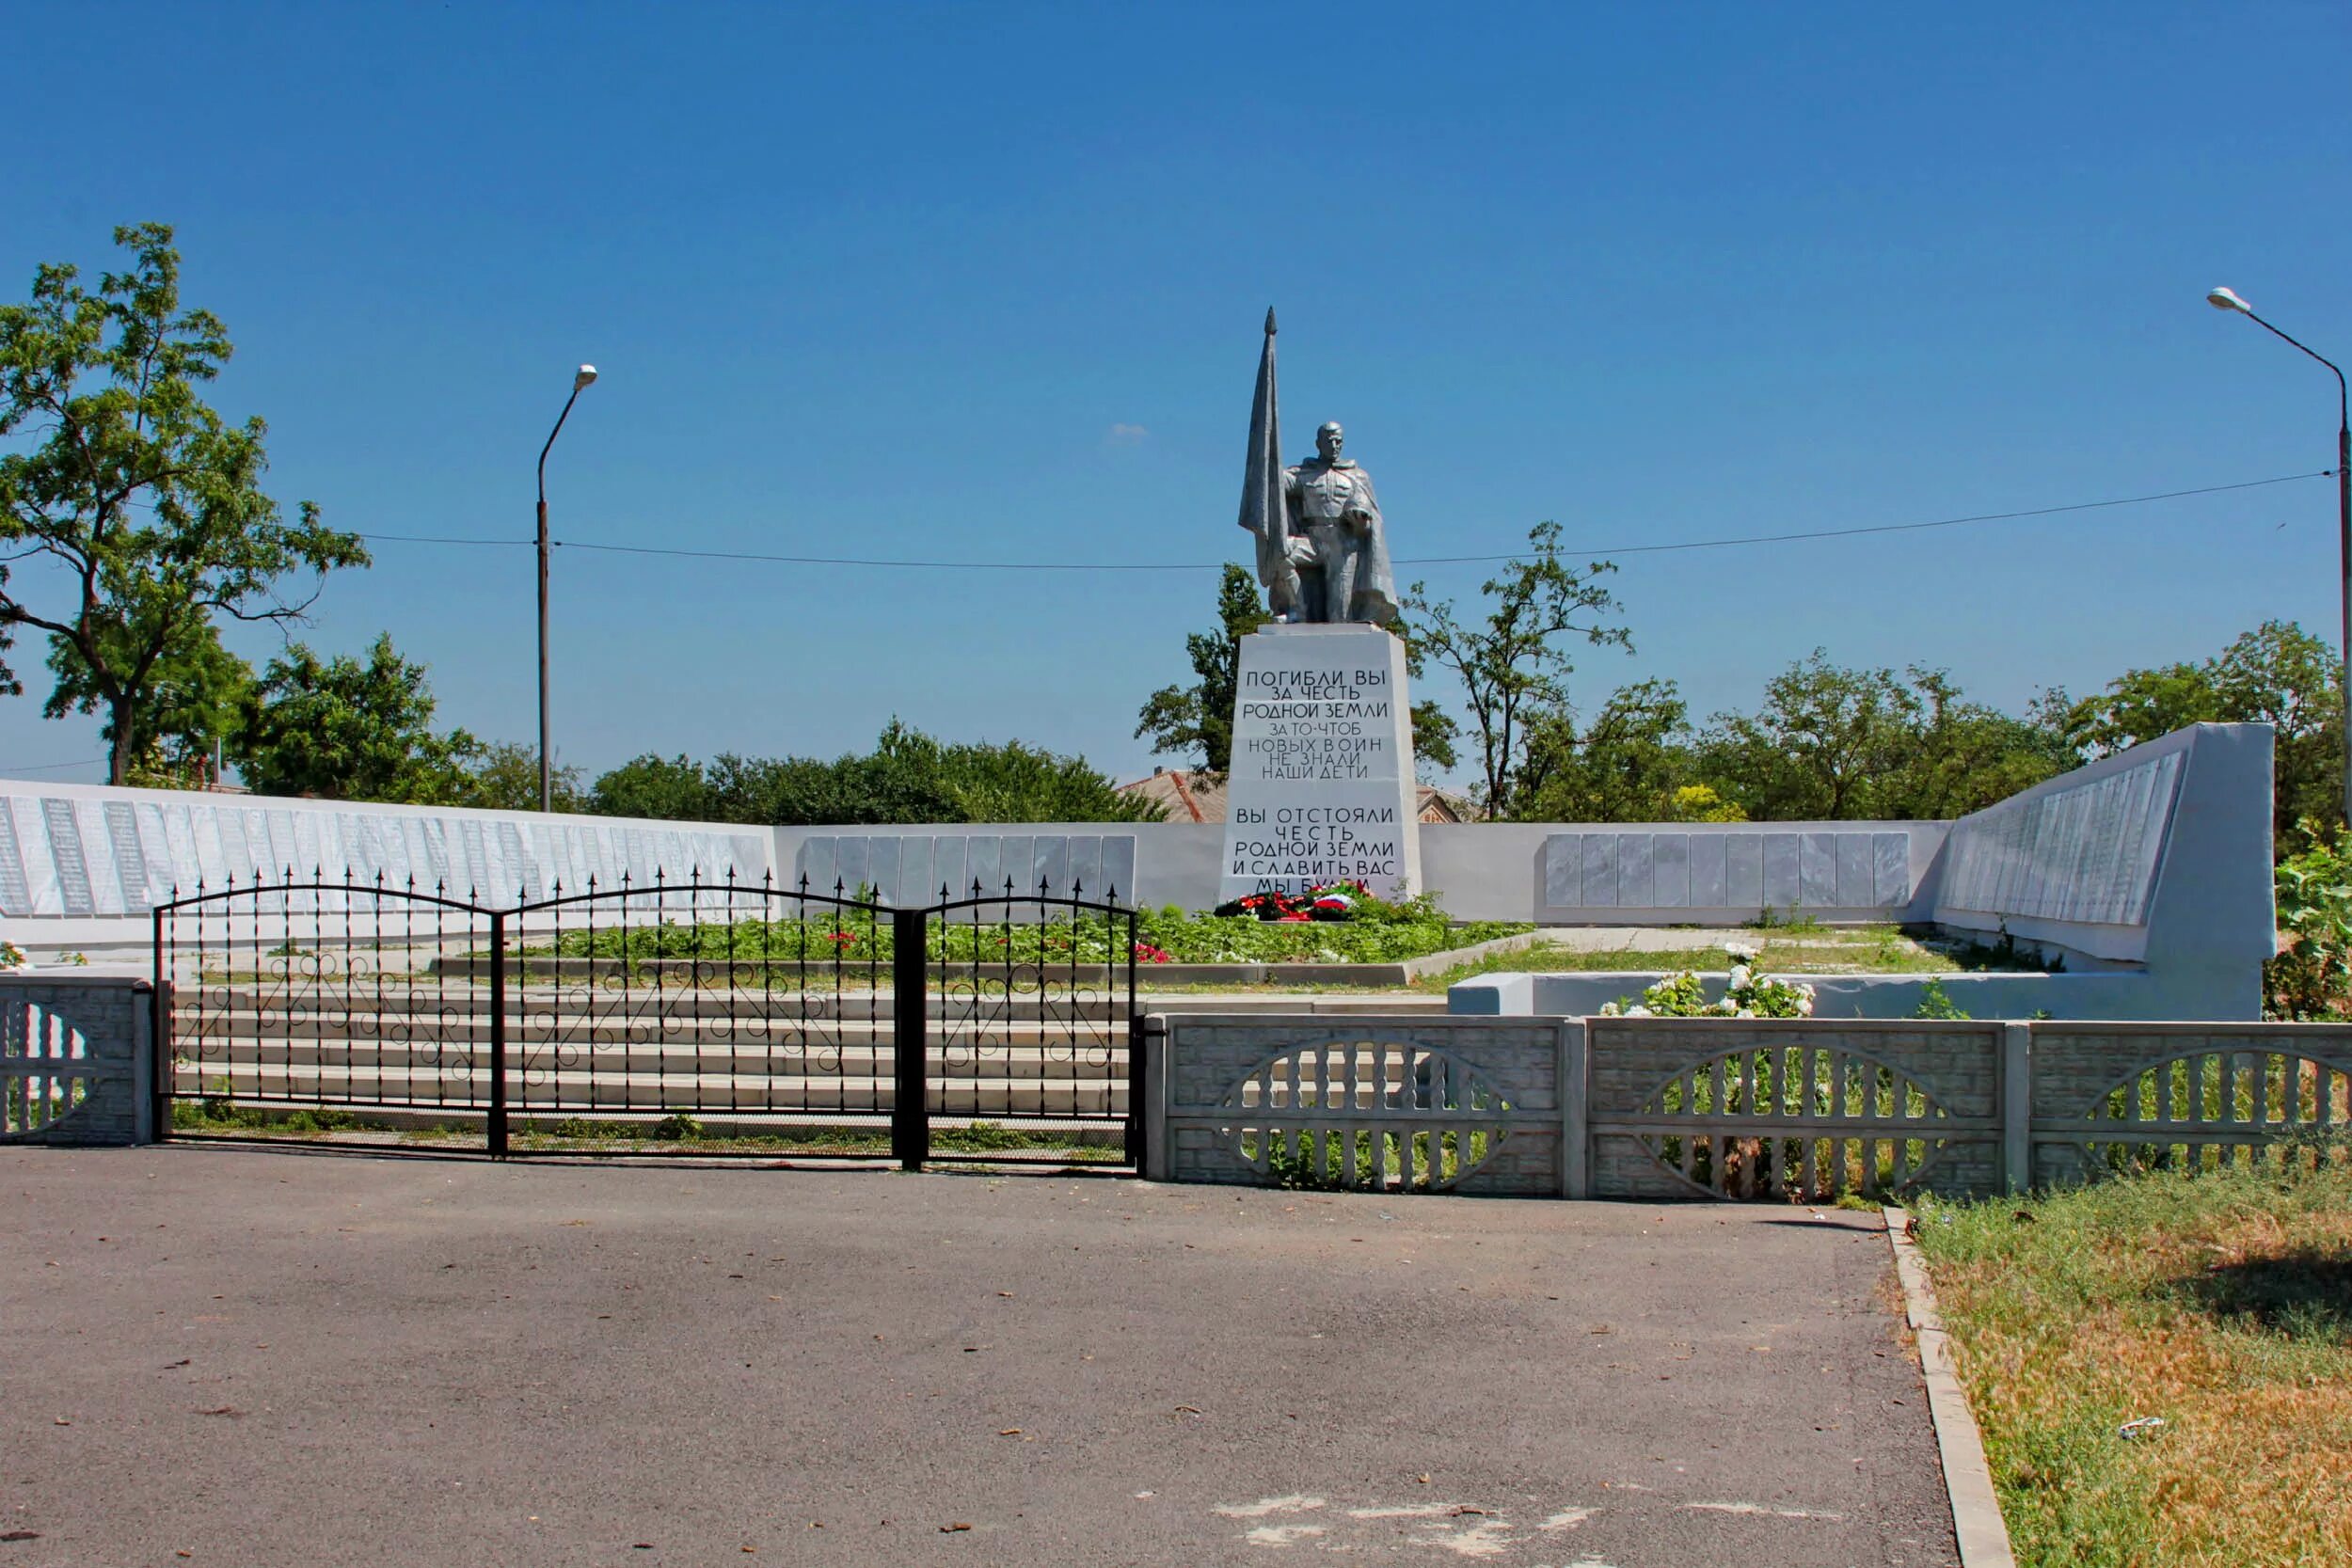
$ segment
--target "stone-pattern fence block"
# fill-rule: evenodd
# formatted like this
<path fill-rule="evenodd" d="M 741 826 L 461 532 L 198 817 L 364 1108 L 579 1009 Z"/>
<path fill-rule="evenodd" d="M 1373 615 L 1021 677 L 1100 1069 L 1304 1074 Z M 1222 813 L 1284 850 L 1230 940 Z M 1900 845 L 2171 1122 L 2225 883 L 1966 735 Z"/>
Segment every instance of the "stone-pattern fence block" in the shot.
<path fill-rule="evenodd" d="M 2335 1025 L 1486 1017 L 1416 1019 L 1193 1015 L 1148 1020 L 1144 1039 L 1152 1175 L 1159 1179 L 1640 1199 L 1726 1197 L 1823 1201 L 1844 1194 L 1987 1196 L 2162 1166 L 2198 1170 L 2257 1161 L 2277 1168 L 2352 1158 L 2352 1027 Z"/>
<path fill-rule="evenodd" d="M 1152 1173 L 1168 1180 L 1543 1196 L 1560 1191 L 1562 1161 L 1561 1030 L 1554 1022 L 1348 1016 L 1272 1021 L 1263 1016 L 1202 1015 L 1152 1020 L 1146 1027 L 1146 1050 L 1155 1053 Z"/>
<path fill-rule="evenodd" d="M 127 1145 L 152 1140 L 152 987 L 144 977 L 72 972 L 0 974 L 0 1143 Z"/>

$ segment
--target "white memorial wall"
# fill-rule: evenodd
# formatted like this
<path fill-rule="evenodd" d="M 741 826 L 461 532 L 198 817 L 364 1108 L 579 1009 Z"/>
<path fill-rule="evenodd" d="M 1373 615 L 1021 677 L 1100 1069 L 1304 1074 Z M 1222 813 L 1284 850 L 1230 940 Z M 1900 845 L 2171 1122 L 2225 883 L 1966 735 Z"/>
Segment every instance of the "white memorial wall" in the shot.
<path fill-rule="evenodd" d="M 304 800 L 0 781 L 0 917 L 74 917 L 140 914 L 180 894 L 263 879 L 352 879 L 476 895 L 485 904 L 508 905 L 549 895 L 559 879 L 566 893 L 652 878 L 722 879 L 730 872 L 755 882 L 771 869 L 771 834 L 722 826 Z"/>

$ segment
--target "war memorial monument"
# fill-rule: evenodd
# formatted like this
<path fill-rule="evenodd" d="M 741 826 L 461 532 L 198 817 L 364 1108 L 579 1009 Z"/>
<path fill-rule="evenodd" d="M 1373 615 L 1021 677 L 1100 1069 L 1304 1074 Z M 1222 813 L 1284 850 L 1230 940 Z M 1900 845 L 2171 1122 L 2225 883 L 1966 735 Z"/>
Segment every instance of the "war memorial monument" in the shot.
<path fill-rule="evenodd" d="M 1241 640 L 1221 883 L 1224 899 L 1356 879 L 1382 897 L 1422 890 L 1405 648 L 1390 626 L 1398 617 L 1396 592 L 1382 515 L 1368 473 L 1343 453 L 1344 434 L 1336 421 L 1317 429 L 1315 456 L 1291 466 L 1283 463 L 1277 393 L 1274 312 L 1269 309 L 1253 405 L 1239 523 L 1254 537 L 1257 572 L 1277 621 Z"/>

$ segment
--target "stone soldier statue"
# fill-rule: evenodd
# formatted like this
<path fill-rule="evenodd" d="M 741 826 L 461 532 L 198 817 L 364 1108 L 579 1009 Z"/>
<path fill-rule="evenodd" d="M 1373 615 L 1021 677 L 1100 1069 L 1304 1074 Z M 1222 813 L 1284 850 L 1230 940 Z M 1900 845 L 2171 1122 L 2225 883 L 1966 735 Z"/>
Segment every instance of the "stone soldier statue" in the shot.
<path fill-rule="evenodd" d="M 1385 626 L 1397 618 L 1396 590 L 1379 510 L 1369 477 L 1359 465 L 1342 455 L 1343 433 L 1338 422 L 1325 423 L 1317 433 L 1318 456 L 1292 467 L 1282 465 L 1275 371 L 1275 318 L 1269 309 L 1250 426 L 1249 451 L 1239 522 L 1256 540 L 1257 570 L 1275 616 L 1285 622 L 1366 623 Z"/>
<path fill-rule="evenodd" d="M 1342 455 L 1344 435 L 1341 424 L 1329 420 L 1317 429 L 1318 456 L 1284 469 L 1282 488 L 1293 526 L 1286 554 L 1300 578 L 1300 619 L 1324 622 L 1356 622 L 1385 626 L 1398 618 L 1394 582 L 1379 508 L 1369 475 L 1356 462 Z"/>

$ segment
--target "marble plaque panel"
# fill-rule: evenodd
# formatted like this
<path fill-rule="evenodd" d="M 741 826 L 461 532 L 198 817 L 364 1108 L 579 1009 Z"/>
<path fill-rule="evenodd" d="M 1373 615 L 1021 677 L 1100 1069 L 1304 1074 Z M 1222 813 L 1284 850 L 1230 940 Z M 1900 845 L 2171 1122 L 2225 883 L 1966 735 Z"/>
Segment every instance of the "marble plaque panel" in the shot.
<path fill-rule="evenodd" d="M 319 831 L 318 814 L 307 811 L 289 813 L 293 852 L 292 862 L 297 881 L 328 880 L 327 852 Z M 335 867 L 333 880 L 341 881 L 341 867 Z"/>
<path fill-rule="evenodd" d="M 12 812 L 0 808 L 0 916 L 24 917 L 34 914 Z"/>
<path fill-rule="evenodd" d="M 203 838 L 199 832 L 189 808 L 185 804 L 172 803 L 164 808 L 163 815 L 176 896 L 197 893 L 199 880 L 208 876 L 202 852 Z M 215 851 L 214 862 L 217 863 L 217 835 L 211 840 Z M 211 814 L 204 815 L 209 827 Z"/>
<path fill-rule="evenodd" d="M 1763 835 L 1754 832 L 1733 832 L 1723 835 L 1725 854 L 1725 895 L 1724 905 L 1732 909 L 1759 908 L 1764 904 Z"/>
<path fill-rule="evenodd" d="M 1875 878 L 1871 853 L 1871 835 L 1866 832 L 1840 832 L 1836 836 L 1836 879 L 1840 908 L 1867 908 L 1876 906 Z"/>
<path fill-rule="evenodd" d="M 151 908 L 148 886 L 149 878 L 144 847 L 140 840 L 135 809 L 131 801 L 103 801 L 103 813 L 111 847 L 118 889 L 118 908 L 126 912 L 141 911 Z"/>
<path fill-rule="evenodd" d="M 967 851 L 967 877 L 979 885 L 984 894 L 993 895 L 1001 891 L 1005 878 L 1002 866 L 1002 841 L 999 835 L 977 834 L 969 837 Z"/>
<path fill-rule="evenodd" d="M 1547 836 L 1544 846 L 1544 905 L 1549 908 L 1573 908 L 1581 902 L 1582 867 L 1581 835 L 1557 833 Z"/>
<path fill-rule="evenodd" d="M 94 913 L 101 915 L 119 915 L 125 912 L 119 872 L 115 861 L 113 840 L 107 829 L 103 801 L 84 799 L 73 801 L 74 823 L 83 847 Z"/>
<path fill-rule="evenodd" d="M 934 876 L 935 835 L 908 835 L 898 839 L 900 865 L 896 890 L 891 901 L 897 908 L 917 908 L 940 901 L 938 881 Z"/>
<path fill-rule="evenodd" d="M 1690 906 L 1695 908 L 1722 908 L 1728 904 L 1726 882 L 1726 836 L 1715 833 L 1692 833 L 1689 838 Z"/>
<path fill-rule="evenodd" d="M 67 916 L 88 916 L 96 911 L 82 839 L 70 799 L 43 798 L 40 802 L 58 894 L 59 907 Z"/>
<path fill-rule="evenodd" d="M 866 879 L 871 885 L 872 896 L 882 901 L 893 901 L 898 887 L 901 844 L 898 837 L 877 835 L 866 839 Z"/>
<path fill-rule="evenodd" d="M 1906 905 L 1910 898 L 1910 842 L 1908 833 L 1873 833 L 1869 840 L 1872 866 L 1871 886 L 1876 907 L 1898 908 Z"/>
<path fill-rule="evenodd" d="M 1069 860 L 1069 839 L 1066 834 L 1038 835 L 1034 842 L 1034 866 L 1028 891 L 1042 892 L 1048 896 L 1068 897 L 1070 883 Z"/>
<path fill-rule="evenodd" d="M 1015 894 L 1034 893 L 1036 885 L 1035 860 L 1035 838 L 1030 835 L 1006 835 L 1002 838 L 1000 880 L 1009 880 Z"/>
<path fill-rule="evenodd" d="M 1088 899 L 1101 899 L 1105 894 L 1101 863 L 1104 839 L 1100 835 L 1073 835 L 1069 841 L 1069 874 L 1073 893 Z"/>
<path fill-rule="evenodd" d="M 545 896 L 546 885 L 541 859 L 534 847 L 527 843 L 518 824 L 502 820 L 494 824 L 493 832 L 511 879 L 524 902 Z"/>
<path fill-rule="evenodd" d="M 15 836 L 20 847 L 26 885 L 26 902 L 33 911 L 42 914 L 59 914 L 56 874 L 54 855 L 49 852 L 47 842 L 48 831 L 41 800 L 30 796 L 0 798 L 0 805 L 12 813 Z"/>
<path fill-rule="evenodd" d="M 1620 907 L 1631 909 L 1648 908 L 1653 906 L 1651 836 L 1644 832 L 1628 832 L 1617 835 L 1618 852 L 1617 901 Z"/>
<path fill-rule="evenodd" d="M 1652 905 L 1659 908 L 1677 909 L 1689 907 L 1691 903 L 1690 854 L 1691 835 L 1682 833 L 1659 833 L 1651 836 Z"/>
<path fill-rule="evenodd" d="M 147 886 L 146 896 L 139 907 L 150 910 L 170 898 L 173 882 L 172 847 L 162 805 L 151 802 L 141 802 L 135 809 L 135 830 L 140 842 Z"/>
<path fill-rule="evenodd" d="M 285 808 L 268 808 L 255 814 L 262 819 L 268 848 L 268 865 L 275 878 L 281 879 L 308 879 L 294 873 L 299 858 L 294 825 L 294 813 Z"/>
<path fill-rule="evenodd" d="M 252 879 L 259 862 L 246 841 L 244 813 L 233 810 L 219 810 L 202 815 L 210 819 L 218 840 L 217 860 L 207 868 L 212 885 L 216 889 L 228 885 L 228 879 L 233 877 L 242 884 Z"/>
<path fill-rule="evenodd" d="M 125 913 L 149 908 L 149 897 L 146 894 L 146 848 L 139 844 L 139 818 L 132 815 L 132 804 L 126 800 L 102 800 L 102 815 L 106 820 L 106 841 L 116 854 L 116 908 Z"/>
<path fill-rule="evenodd" d="M 1136 879 L 1136 839 L 1132 835 L 1117 835 L 1104 838 L 1103 866 L 1106 894 L 1127 908 L 1141 908 Z"/>
<path fill-rule="evenodd" d="M 844 834 L 834 840 L 835 865 L 834 879 L 839 888 L 839 897 L 853 898 L 860 896 L 859 890 L 871 884 L 871 869 L 869 854 L 871 840 L 864 835 Z"/>
<path fill-rule="evenodd" d="M 1790 909 L 1802 902 L 1802 884 L 1800 879 L 1800 848 L 1798 835 L 1785 832 L 1763 834 L 1763 870 L 1762 903 L 1781 911 Z"/>
<path fill-rule="evenodd" d="M 933 874 L 935 881 L 946 888 L 948 901 L 971 897 L 971 879 L 968 870 L 968 835 L 941 835 L 935 841 L 933 850 Z"/>
<path fill-rule="evenodd" d="M 1804 905 L 1821 910 L 1838 905 L 1836 834 L 1830 832 L 1800 834 L 1800 890 Z"/>
<path fill-rule="evenodd" d="M 1617 903 L 1617 835 L 1611 833 L 1594 833 L 1582 835 L 1583 871 L 1581 906 L 1588 908 L 1614 908 Z"/>

